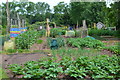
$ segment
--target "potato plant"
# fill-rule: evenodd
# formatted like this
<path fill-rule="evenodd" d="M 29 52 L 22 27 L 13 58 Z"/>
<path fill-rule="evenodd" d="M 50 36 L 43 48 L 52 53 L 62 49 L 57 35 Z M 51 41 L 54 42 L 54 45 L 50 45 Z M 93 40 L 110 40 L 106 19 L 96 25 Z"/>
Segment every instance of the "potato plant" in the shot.
<path fill-rule="evenodd" d="M 100 49 L 105 49 L 115 53 L 115 54 L 120 55 L 120 49 L 119 45 L 112 45 L 114 46 L 103 47 Z"/>
<path fill-rule="evenodd" d="M 89 76 L 90 79 L 102 78 L 115 79 L 120 78 L 120 73 L 119 75 L 120 70 L 120 66 L 119 61 L 120 63 L 120 58 L 118 56 L 114 56 L 110 57 L 106 55 L 101 55 L 96 57 L 95 57 L 91 59 L 88 57 L 82 56 L 76 59 L 77 60 L 72 60 L 68 57 L 63 57 L 60 62 L 55 62 L 55 60 L 51 58 L 50 60 L 50 58 L 47 60 L 31 61 L 24 64 L 24 66 L 21 66 L 17 64 L 13 64 L 9 66 L 9 69 L 16 75 L 23 75 L 23 78 L 33 78 L 50 79 L 59 79 L 57 78 L 61 75 L 65 75 L 62 77 L 65 78 L 65 76 L 73 77 L 77 79 L 84 78 L 88 76 Z"/>
<path fill-rule="evenodd" d="M 96 48 L 104 46 L 104 42 L 103 44 L 101 41 L 94 39 L 89 38 L 85 37 L 87 38 L 68 38 L 66 44 L 67 42 L 68 47 L 69 46 L 80 48 L 85 48 L 83 47 L 92 48 Z"/>

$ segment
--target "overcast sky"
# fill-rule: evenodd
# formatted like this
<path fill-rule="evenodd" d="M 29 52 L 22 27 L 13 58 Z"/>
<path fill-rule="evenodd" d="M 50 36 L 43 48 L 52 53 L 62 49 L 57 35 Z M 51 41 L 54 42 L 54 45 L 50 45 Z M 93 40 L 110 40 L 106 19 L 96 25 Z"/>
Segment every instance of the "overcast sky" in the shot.
<path fill-rule="evenodd" d="M 59 2 L 64 1 L 65 3 L 69 3 L 71 1 L 69 0 L 27 0 L 35 3 L 38 2 L 44 2 L 48 3 L 51 7 L 52 9 L 53 7 L 53 6 L 57 5 Z M 7 1 L 5 0 L 1 0 L 3 1 L 0 0 L 0 3 L 5 2 Z M 10 2 L 14 0 L 8 0 Z M 18 1 L 20 0 L 15 0 Z"/>
<path fill-rule="evenodd" d="M 70 0 L 29 0 L 27 1 L 36 2 L 34 3 L 39 2 L 45 2 L 49 4 L 52 10 L 53 6 L 54 6 L 58 4 L 59 2 L 64 1 L 64 2 L 69 4 Z M 4 2 L 8 1 L 7 0 L 0 0 L 0 3 Z M 106 4 L 108 4 L 109 7 L 109 4 L 113 1 L 111 0 L 105 0 L 110 2 Z M 14 1 L 12 0 L 8 0 L 10 2 Z M 18 1 L 20 0 L 15 0 Z"/>

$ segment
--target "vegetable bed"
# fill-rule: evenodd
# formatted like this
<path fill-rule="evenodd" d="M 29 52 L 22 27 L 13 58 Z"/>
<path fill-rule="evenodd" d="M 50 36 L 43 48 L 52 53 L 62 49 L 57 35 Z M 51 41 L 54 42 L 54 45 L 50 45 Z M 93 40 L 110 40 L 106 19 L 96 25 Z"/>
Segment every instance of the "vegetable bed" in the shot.
<path fill-rule="evenodd" d="M 60 79 L 60 76 L 63 75 L 61 78 L 65 78 L 65 79 L 69 77 L 70 78 L 78 79 L 83 78 L 88 78 L 92 79 L 99 78 L 110 78 L 115 79 L 120 78 L 120 73 L 119 75 L 120 70 L 120 66 L 119 61 L 120 63 L 120 58 L 116 56 L 108 57 L 110 56 L 101 55 L 103 56 L 98 56 L 91 59 L 88 57 L 84 57 L 82 56 L 76 59 L 77 60 L 71 60 L 73 59 L 66 57 L 64 57 L 59 61 L 57 63 L 55 58 L 48 58 L 42 59 L 38 61 L 31 61 L 24 64 L 23 66 L 15 64 L 10 65 L 9 69 L 15 74 L 13 75 L 22 75 L 24 79 L 25 78 L 33 78 L 50 79 Z"/>

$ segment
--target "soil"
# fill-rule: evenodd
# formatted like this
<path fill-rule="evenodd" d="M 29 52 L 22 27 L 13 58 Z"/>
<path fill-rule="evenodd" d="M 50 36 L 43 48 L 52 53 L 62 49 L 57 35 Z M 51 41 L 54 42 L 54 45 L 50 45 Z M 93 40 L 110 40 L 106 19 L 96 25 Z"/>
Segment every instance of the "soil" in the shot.
<path fill-rule="evenodd" d="M 120 40 L 111 40 L 109 41 L 101 41 L 107 44 L 105 45 L 107 46 L 111 46 L 116 44 L 117 46 L 119 42 L 120 44 Z"/>
<path fill-rule="evenodd" d="M 17 54 L 5 55 L 0 55 L 1 56 L 2 56 L 2 63 L 1 62 L 0 65 L 1 63 L 4 70 L 5 68 L 5 70 L 9 77 L 13 77 L 13 73 L 12 75 L 11 73 L 8 69 L 8 66 L 11 64 L 17 64 L 21 65 L 29 61 L 36 61 L 40 59 L 40 58 L 44 58 L 48 56 L 47 55 L 43 53 L 32 53 L 30 54 Z"/>
<path fill-rule="evenodd" d="M 114 53 L 108 50 L 101 50 L 100 54 L 102 55 L 106 55 L 110 56 L 114 55 Z"/>
<path fill-rule="evenodd" d="M 29 49 L 32 50 L 42 50 L 49 49 L 47 46 L 47 38 L 46 37 L 43 37 L 39 39 L 44 41 L 40 44 L 36 44 L 38 43 L 33 44 L 31 48 Z"/>

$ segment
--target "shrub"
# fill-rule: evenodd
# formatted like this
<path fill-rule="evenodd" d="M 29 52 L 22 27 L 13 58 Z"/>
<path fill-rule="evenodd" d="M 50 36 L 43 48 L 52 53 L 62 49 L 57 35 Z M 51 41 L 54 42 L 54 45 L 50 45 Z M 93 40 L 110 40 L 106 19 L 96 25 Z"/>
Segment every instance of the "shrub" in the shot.
<path fill-rule="evenodd" d="M 46 34 L 46 30 L 44 29 L 40 31 L 38 31 L 38 33 L 40 36 L 41 37 L 45 36 Z"/>
<path fill-rule="evenodd" d="M 59 35 L 65 35 L 66 30 L 62 30 L 62 28 L 54 28 L 50 30 L 50 37 L 54 37 L 54 38 Z"/>
<path fill-rule="evenodd" d="M 57 37 L 56 39 L 58 43 L 58 47 L 62 47 L 65 46 L 65 42 L 64 38 L 60 37 Z"/>
<path fill-rule="evenodd" d="M 2 29 L 2 35 L 5 35 L 7 33 L 6 28 L 2 28 L 1 31 Z"/>
<path fill-rule="evenodd" d="M 101 30 L 94 29 L 90 29 L 88 32 L 89 35 L 92 36 L 115 36 L 116 35 L 116 31 L 106 30 L 99 29 Z"/>
<path fill-rule="evenodd" d="M 39 25 L 33 24 L 32 25 L 28 25 L 28 29 L 31 30 L 38 30 L 36 29 L 40 26 Z"/>
<path fill-rule="evenodd" d="M 66 43 L 67 43 L 68 46 L 80 48 L 85 48 L 83 47 L 92 48 L 96 48 L 104 46 L 104 42 L 103 44 L 101 41 L 94 39 L 88 38 L 90 37 L 86 37 L 84 38 L 68 38 Z"/>
<path fill-rule="evenodd" d="M 21 34 L 17 37 L 15 38 L 16 48 L 19 49 L 28 49 L 32 46 L 31 45 L 35 43 L 37 39 L 42 35 L 38 33 L 40 32 L 36 31 L 30 30 L 26 32 L 22 34 Z"/>

